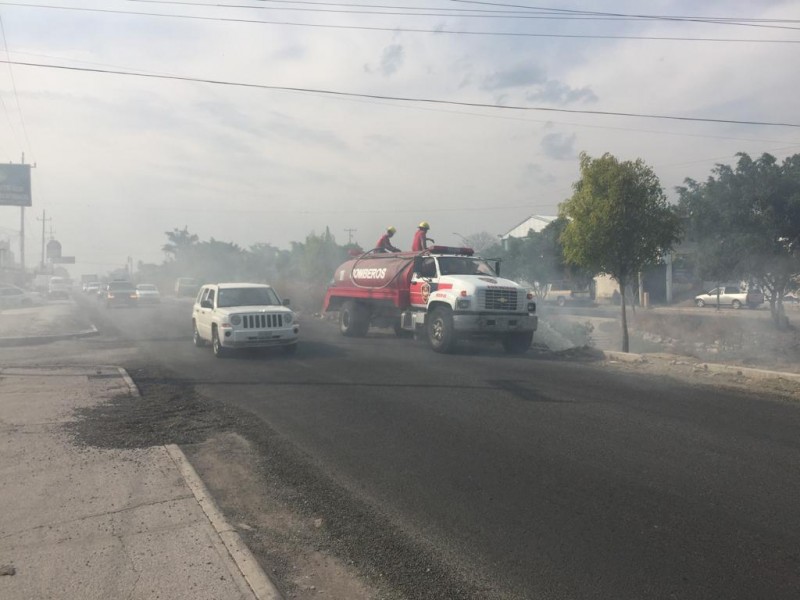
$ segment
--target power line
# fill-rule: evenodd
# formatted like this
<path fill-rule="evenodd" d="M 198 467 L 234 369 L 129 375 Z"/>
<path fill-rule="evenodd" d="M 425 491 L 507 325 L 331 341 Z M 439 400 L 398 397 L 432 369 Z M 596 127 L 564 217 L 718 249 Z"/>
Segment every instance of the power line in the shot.
<path fill-rule="evenodd" d="M 21 107 L 11 64 L 10 62 L 8 66 L 10 79 L 15 100 L 19 116 L 21 127 L 29 150 L 33 153 L 32 145 L 31 145 Z M 0 34 L 2 35 L 3 45 L 7 57 L 10 59 L 11 56 L 8 49 L 7 40 L 3 23 L 2 15 L 0 15 Z M 3 107 L 7 112 L 7 108 L 3 102 Z"/>
<path fill-rule="evenodd" d="M 516 11 L 477 11 L 469 9 L 423 8 L 404 6 L 394 6 L 314 2 L 298 2 L 290 0 L 256 0 L 262 3 L 273 2 L 279 6 L 261 6 L 200 2 L 188 0 L 124 0 L 131 3 L 216 8 L 305 12 L 314 13 L 376 15 L 380 16 L 427 17 L 447 17 L 493 19 L 536 20 L 580 20 L 607 21 L 616 20 L 641 21 L 646 18 L 639 16 L 615 15 L 611 13 L 569 14 L 548 12 Z M 704 19 L 700 21 L 706 23 L 792 30 L 800 30 L 800 28 L 780 25 L 751 23 L 735 21 L 721 21 Z M 698 19 L 651 16 L 652 20 L 698 21 Z M 315 8 L 307 8 L 310 4 Z M 298 4 L 303 7 L 292 6 Z"/>
<path fill-rule="evenodd" d="M 0 2 L 0 5 L 53 10 L 59 10 L 163 18 L 184 19 L 202 21 L 238 23 L 340 30 L 352 30 L 397 33 L 424 33 L 428 34 L 528 38 L 550 38 L 573 39 L 671 41 L 721 43 L 800 44 L 800 40 L 690 37 L 583 34 L 508 32 L 456 30 L 412 28 L 322 24 L 223 17 L 216 17 L 117 10 L 79 7 L 71 7 L 10 2 Z"/>
<path fill-rule="evenodd" d="M 764 24 L 762 23 L 789 22 L 798 22 L 794 20 L 766 20 L 743 18 L 725 18 L 685 16 L 635 14 L 579 10 L 547 7 L 520 5 L 504 3 L 473 0 L 450 0 L 457 3 L 514 8 L 533 11 L 546 11 L 550 13 L 561 13 L 566 15 L 611 18 L 629 19 L 641 21 L 650 20 L 681 22 L 692 22 L 710 24 L 716 24 L 797 30 L 797 28 L 778 25 Z"/>
<path fill-rule="evenodd" d="M 424 98 L 418 98 L 347 92 L 314 88 L 308 88 L 227 81 L 172 75 L 133 72 L 129 71 L 69 66 L 5 60 L 0 60 L 0 63 L 5 63 L 23 66 L 110 75 L 116 75 L 209 84 L 244 88 L 317 94 L 341 97 L 361 98 L 402 102 L 458 106 L 514 111 L 546 112 L 656 119 L 678 121 L 744 125 L 773 126 L 800 128 L 800 124 L 794 123 L 691 117 L 684 116 L 576 109 L 528 106 L 498 105 L 483 103 Z"/>

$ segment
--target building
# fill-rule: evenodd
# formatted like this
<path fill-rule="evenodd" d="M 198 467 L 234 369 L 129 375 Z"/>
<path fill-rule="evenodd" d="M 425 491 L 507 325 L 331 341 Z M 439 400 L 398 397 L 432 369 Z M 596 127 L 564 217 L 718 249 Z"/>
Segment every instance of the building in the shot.
<path fill-rule="evenodd" d="M 526 237 L 529 231 L 540 232 L 548 225 L 558 218 L 555 216 L 548 216 L 532 215 L 514 227 L 506 233 L 500 236 L 503 243 L 510 238 L 519 238 Z"/>

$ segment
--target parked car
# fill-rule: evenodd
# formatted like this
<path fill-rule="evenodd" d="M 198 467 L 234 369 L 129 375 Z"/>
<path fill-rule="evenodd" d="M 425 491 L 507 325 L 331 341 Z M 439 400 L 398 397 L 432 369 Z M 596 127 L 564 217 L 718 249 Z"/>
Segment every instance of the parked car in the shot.
<path fill-rule="evenodd" d="M 593 286 L 576 287 L 567 281 L 555 281 L 547 284 L 546 291 L 543 300 L 548 303 L 554 303 L 561 307 L 567 304 L 591 304 L 594 299 L 594 295 Z"/>
<path fill-rule="evenodd" d="M 72 290 L 73 283 L 71 279 L 57 276 L 53 276 L 49 280 L 47 293 L 50 298 L 63 298 L 68 299 Z"/>
<path fill-rule="evenodd" d="M 196 279 L 188 277 L 181 277 L 176 280 L 174 292 L 176 296 L 180 297 L 195 296 L 199 289 L 199 285 Z"/>
<path fill-rule="evenodd" d="M 4 309 L 25 307 L 37 305 L 43 303 L 41 295 L 35 292 L 30 292 L 16 286 L 8 284 L 0 284 L 0 308 Z"/>
<path fill-rule="evenodd" d="M 694 300 L 697 307 L 703 307 L 707 305 L 714 306 L 730 306 L 735 309 L 739 309 L 743 306 L 748 306 L 751 308 L 756 308 L 764 303 L 764 295 L 760 290 L 754 289 L 746 291 L 736 286 L 727 285 L 712 289 L 706 293 L 696 296 Z"/>
<path fill-rule="evenodd" d="M 136 284 L 136 293 L 137 299 L 140 304 L 153 303 L 159 303 L 161 299 L 160 293 L 157 287 L 153 284 L 144 284 Z"/>
<path fill-rule="evenodd" d="M 221 357 L 236 348 L 282 347 L 287 354 L 295 352 L 297 346 L 299 330 L 296 314 L 288 307 L 289 302 L 281 300 L 273 288 L 269 285 L 248 283 L 220 283 L 203 286 L 194 304 L 192 318 L 194 344 L 199 347 L 211 342 L 215 356 Z"/>
<path fill-rule="evenodd" d="M 105 294 L 105 301 L 107 309 L 117 306 L 136 306 L 137 302 L 137 298 L 135 286 L 130 281 L 113 281 L 108 284 Z"/>
<path fill-rule="evenodd" d="M 782 297 L 783 304 L 788 304 L 795 305 L 800 304 L 800 292 L 789 292 Z"/>
<path fill-rule="evenodd" d="M 88 282 L 84 284 L 84 292 L 90 295 L 96 294 L 101 290 L 102 284 L 96 280 L 92 282 Z"/>

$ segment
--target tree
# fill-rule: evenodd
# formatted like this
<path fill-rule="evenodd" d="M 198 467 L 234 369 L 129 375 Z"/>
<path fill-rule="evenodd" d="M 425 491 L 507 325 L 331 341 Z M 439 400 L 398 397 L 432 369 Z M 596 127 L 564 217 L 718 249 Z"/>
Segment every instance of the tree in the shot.
<path fill-rule="evenodd" d="M 574 192 L 571 198 L 560 206 L 560 215 L 568 220 L 560 239 L 563 245 L 565 260 L 593 272 L 608 274 L 618 283 L 621 301 L 622 351 L 629 352 L 629 341 L 626 311 L 626 288 L 644 267 L 656 263 L 681 237 L 681 222 L 676 211 L 669 205 L 656 175 L 641 159 L 622 162 L 608 153 L 594 160 L 584 152 L 580 156 L 580 178 L 573 186 Z"/>
<path fill-rule="evenodd" d="M 168 239 L 168 243 L 162 246 L 162 251 L 174 260 L 178 258 L 183 253 L 197 243 L 199 238 L 196 234 L 190 234 L 186 226 L 181 230 L 175 228 L 170 232 L 164 232 Z"/>
<path fill-rule="evenodd" d="M 491 234 L 485 231 L 471 234 L 465 237 L 462 237 L 462 240 L 467 247 L 471 247 L 477 255 L 484 255 L 485 252 L 497 244 L 497 236 Z"/>
<path fill-rule="evenodd" d="M 718 164 L 705 182 L 700 183 L 687 178 L 685 187 L 679 187 L 680 204 L 690 238 L 697 243 L 703 275 L 711 275 L 718 280 L 735 277 L 756 281 L 766 290 L 774 323 L 779 328 L 789 326 L 781 299 L 800 271 L 800 154 L 789 157 L 780 165 L 773 156 L 766 154 L 755 160 L 743 153 L 739 153 L 736 167 Z"/>

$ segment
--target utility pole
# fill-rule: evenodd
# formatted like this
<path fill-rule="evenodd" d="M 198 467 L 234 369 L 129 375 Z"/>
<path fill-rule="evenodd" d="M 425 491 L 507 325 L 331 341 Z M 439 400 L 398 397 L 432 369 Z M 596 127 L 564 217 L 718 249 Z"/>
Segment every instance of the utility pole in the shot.
<path fill-rule="evenodd" d="M 20 218 L 20 264 L 23 280 L 25 276 L 25 207 L 21 205 L 20 210 L 21 211 Z M 21 164 L 25 164 L 24 151 L 21 157 Z"/>
<path fill-rule="evenodd" d="M 43 209 L 42 219 L 36 218 L 42 222 L 42 230 L 41 253 L 41 271 L 44 272 L 45 270 L 45 227 L 47 222 L 52 220 L 52 218 L 46 218 L 46 213 Z"/>
<path fill-rule="evenodd" d="M 353 233 L 357 232 L 357 229 L 351 228 L 346 228 L 344 229 L 348 234 L 348 245 L 352 244 L 353 237 Z"/>

